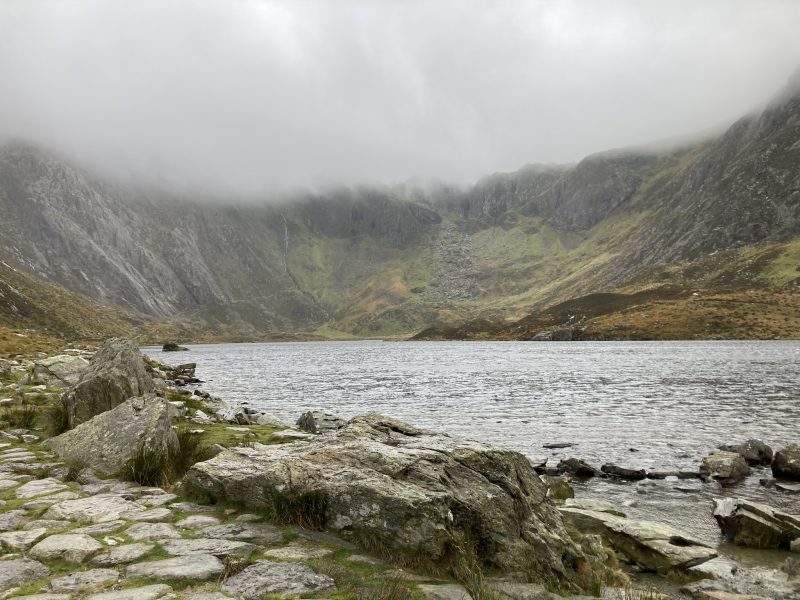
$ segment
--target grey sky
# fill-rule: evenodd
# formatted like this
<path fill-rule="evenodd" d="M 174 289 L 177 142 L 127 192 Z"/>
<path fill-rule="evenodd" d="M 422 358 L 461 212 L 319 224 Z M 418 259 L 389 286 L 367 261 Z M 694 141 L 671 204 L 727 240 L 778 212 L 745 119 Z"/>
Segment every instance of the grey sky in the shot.
<path fill-rule="evenodd" d="M 590 0 L 576 1 L 364 0 L 217 0 L 1 0 L 0 7 L 0 135 L 21 137 L 68 152 L 125 176 L 246 191 L 272 186 L 342 182 L 395 182 L 412 178 L 469 181 L 496 170 L 513 170 L 528 162 L 569 162 L 595 151 L 684 135 L 732 121 L 774 95 L 800 63 L 800 2 L 793 0 L 743 1 L 733 0 Z"/>

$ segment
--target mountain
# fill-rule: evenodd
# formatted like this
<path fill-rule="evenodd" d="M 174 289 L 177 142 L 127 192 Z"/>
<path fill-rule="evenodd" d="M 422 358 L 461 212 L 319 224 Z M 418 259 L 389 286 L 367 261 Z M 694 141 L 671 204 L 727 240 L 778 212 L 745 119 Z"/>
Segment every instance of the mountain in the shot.
<path fill-rule="evenodd" d="M 116 307 L 148 324 L 150 334 L 206 339 L 260 339 L 282 337 L 404 336 L 429 327 L 422 337 L 497 337 L 523 340 L 541 329 L 564 328 L 592 337 L 764 337 L 800 335 L 795 318 L 800 253 L 800 77 L 795 77 L 785 91 L 760 113 L 742 118 L 718 138 L 669 150 L 641 148 L 618 150 L 591 155 L 575 165 L 528 165 L 517 172 L 487 176 L 469 189 L 396 187 L 346 188 L 273 199 L 206 198 L 115 184 L 87 172 L 55 154 L 23 142 L 0 148 L 0 259 L 35 278 Z M 686 307 L 712 296 L 740 306 L 758 306 L 763 321 L 778 323 L 788 311 L 787 325 L 749 325 L 733 311 L 697 313 L 704 326 L 663 327 L 663 320 L 692 312 Z M 639 315 L 626 325 L 620 314 Z"/>

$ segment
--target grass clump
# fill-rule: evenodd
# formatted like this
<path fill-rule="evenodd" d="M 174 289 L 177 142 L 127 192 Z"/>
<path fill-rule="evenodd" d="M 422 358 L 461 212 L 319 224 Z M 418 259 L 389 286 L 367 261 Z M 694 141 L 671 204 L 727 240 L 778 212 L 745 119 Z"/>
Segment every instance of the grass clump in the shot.
<path fill-rule="evenodd" d="M 194 464 L 211 459 L 214 455 L 213 451 L 202 438 L 202 434 L 193 433 L 187 428 L 177 429 L 176 434 L 178 441 L 178 450 L 173 457 L 174 463 L 173 468 L 175 477 L 182 477 Z"/>
<path fill-rule="evenodd" d="M 173 453 L 161 448 L 153 448 L 143 443 L 122 469 L 119 475 L 123 479 L 135 482 L 145 486 L 151 486 L 164 487 L 168 486 L 175 476 L 171 458 Z"/>
<path fill-rule="evenodd" d="M 28 402 L 24 402 L 19 405 L 4 407 L 0 413 L 0 424 L 7 428 L 18 429 L 32 429 L 36 424 L 39 412 L 37 406 Z"/>
<path fill-rule="evenodd" d="M 69 410 L 66 401 L 61 398 L 47 407 L 44 412 L 44 426 L 45 434 L 49 437 L 54 437 L 66 432 L 70 429 L 70 419 Z"/>
<path fill-rule="evenodd" d="M 323 530 L 327 519 L 328 498 L 326 493 L 321 491 L 298 492 L 292 491 L 281 492 L 274 488 L 265 490 L 265 498 L 267 503 L 265 514 L 269 519 L 279 524 L 291 524 L 298 525 L 304 528 L 314 530 Z"/>

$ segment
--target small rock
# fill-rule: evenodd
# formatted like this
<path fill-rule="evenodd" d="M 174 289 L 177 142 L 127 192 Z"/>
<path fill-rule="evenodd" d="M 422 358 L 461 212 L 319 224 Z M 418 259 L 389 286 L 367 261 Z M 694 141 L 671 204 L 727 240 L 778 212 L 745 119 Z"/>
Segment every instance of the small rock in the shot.
<path fill-rule="evenodd" d="M 136 511 L 129 513 L 122 514 L 121 518 L 137 522 L 143 522 L 152 523 L 169 521 L 172 517 L 172 511 L 166 508 L 161 507 L 143 511 Z"/>
<path fill-rule="evenodd" d="M 184 556 L 198 554 L 207 554 L 220 558 L 230 556 L 247 556 L 253 553 L 257 548 L 254 544 L 233 540 L 213 539 L 210 538 L 206 539 L 179 539 L 164 541 L 160 544 L 163 550 L 169 554 L 175 556 Z"/>
<path fill-rule="evenodd" d="M 120 575 L 115 569 L 91 569 L 91 570 L 75 572 L 69 575 L 53 579 L 47 587 L 47 590 L 53 592 L 73 592 L 84 591 L 88 589 L 95 589 L 103 587 L 119 580 Z"/>
<path fill-rule="evenodd" d="M 127 567 L 125 573 L 128 578 L 142 577 L 158 580 L 182 580 L 205 581 L 218 578 L 222 575 L 225 569 L 223 563 L 217 558 L 211 555 L 201 554 L 194 554 L 185 556 L 156 561 L 132 564 Z"/>
<path fill-rule="evenodd" d="M 335 589 L 334 580 L 325 575 L 318 574 L 309 567 L 305 565 L 291 563 L 281 563 L 264 560 L 260 560 L 245 569 L 240 573 L 229 578 L 222 584 L 221 590 L 234 596 L 248 600 L 254 600 L 262 598 L 268 594 L 297 595 Z"/>
<path fill-rule="evenodd" d="M 346 421 L 334 415 L 319 411 L 308 411 L 300 416 L 296 423 L 299 429 L 303 431 L 315 434 L 319 434 L 333 432 L 343 425 Z"/>
<path fill-rule="evenodd" d="M 179 521 L 175 525 L 180 528 L 185 529 L 192 529 L 212 526 L 220 524 L 220 519 L 210 515 L 191 515 Z"/>
<path fill-rule="evenodd" d="M 557 466 L 558 470 L 563 473 L 568 473 L 580 477 L 593 477 L 596 473 L 596 469 L 584 461 L 576 458 L 568 458 L 559 462 Z"/>
<path fill-rule="evenodd" d="M 208 538 L 241 540 L 264 544 L 271 544 L 283 541 L 283 534 L 281 530 L 274 526 L 265 524 L 241 523 L 233 523 L 214 526 L 202 529 L 199 533 L 200 537 Z"/>
<path fill-rule="evenodd" d="M 792 444 L 782 449 L 775 454 L 772 464 L 772 472 L 775 477 L 800 481 L 800 445 L 796 444 Z"/>
<path fill-rule="evenodd" d="M 601 471 L 609 475 L 610 476 L 631 481 L 644 480 L 647 476 L 646 471 L 642 469 L 638 470 L 630 469 L 607 463 L 601 467 Z"/>
<path fill-rule="evenodd" d="M 156 547 L 152 544 L 142 543 L 133 543 L 119 546 L 112 548 L 101 553 L 91 559 L 91 564 L 97 566 L 107 567 L 136 561 L 151 551 Z"/>
<path fill-rule="evenodd" d="M 156 600 L 172 593 L 173 589 L 170 586 L 161 584 L 138 587 L 89 595 L 86 600 Z"/>
<path fill-rule="evenodd" d="M 126 522 L 122 520 L 114 520 L 78 528 L 71 531 L 74 533 L 82 533 L 93 536 L 106 535 L 118 531 Z"/>
<path fill-rule="evenodd" d="M 28 530 L 42 528 L 46 530 L 54 530 L 67 528 L 73 524 L 69 521 L 63 520 L 46 520 L 37 520 L 26 523 L 23 527 L 24 530 Z"/>
<path fill-rule="evenodd" d="M 142 506 L 116 495 L 98 496 L 64 501 L 54 505 L 45 513 L 45 518 L 64 519 L 93 523 L 100 523 L 119 519 L 120 515 L 145 510 Z"/>
<path fill-rule="evenodd" d="M 741 455 L 731 452 L 717 451 L 705 458 L 702 462 L 700 468 L 701 475 L 706 479 L 713 479 L 723 485 L 731 485 L 740 481 L 750 474 L 750 467 Z"/>
<path fill-rule="evenodd" d="M 26 520 L 26 511 L 22 510 L 12 510 L 0 515 L 0 532 L 4 532 L 17 530 L 25 524 Z"/>
<path fill-rule="evenodd" d="M 751 439 L 741 444 L 721 446 L 719 449 L 727 452 L 733 452 L 739 454 L 750 465 L 758 466 L 759 465 L 770 465 L 773 459 L 773 451 L 767 444 L 760 440 L 756 439 Z"/>
<path fill-rule="evenodd" d="M 44 539 L 31 548 L 29 555 L 33 558 L 41 560 L 61 560 L 72 563 L 81 563 L 88 557 L 104 548 L 98 541 L 85 534 L 55 534 Z"/>
<path fill-rule="evenodd" d="M 136 523 L 124 531 L 130 538 L 136 541 L 157 540 L 171 538 L 181 538 L 180 534 L 172 525 L 164 523 Z"/>
<path fill-rule="evenodd" d="M 284 560 L 308 560 L 320 558 L 332 554 L 332 550 L 327 548 L 315 547 L 302 544 L 290 544 L 284 547 L 265 550 L 264 555 L 269 558 L 274 558 Z"/>
<path fill-rule="evenodd" d="M 177 511 L 188 513 L 210 513 L 216 511 L 216 506 L 204 505 L 187 502 L 177 502 L 169 505 L 170 508 Z"/>
<path fill-rule="evenodd" d="M 37 528 L 28 530 L 0 533 L 0 546 L 7 550 L 16 551 L 24 551 L 28 549 L 47 535 L 47 528 Z"/>
<path fill-rule="evenodd" d="M 0 591 L 6 590 L 23 584 L 47 577 L 49 574 L 49 569 L 40 562 L 26 558 L 16 558 L 18 559 L 4 560 L 0 561 Z"/>

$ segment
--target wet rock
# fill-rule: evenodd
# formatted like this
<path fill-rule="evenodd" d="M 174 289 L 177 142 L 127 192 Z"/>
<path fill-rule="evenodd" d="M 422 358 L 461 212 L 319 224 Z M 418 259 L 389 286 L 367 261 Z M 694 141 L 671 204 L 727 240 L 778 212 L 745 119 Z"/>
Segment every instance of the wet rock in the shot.
<path fill-rule="evenodd" d="M 83 534 L 55 534 L 44 539 L 31 548 L 29 555 L 33 558 L 39 560 L 60 560 L 71 563 L 81 564 L 85 559 L 101 550 L 103 546 L 90 536 Z"/>
<path fill-rule="evenodd" d="M 65 519 L 93 523 L 101 523 L 119 519 L 120 515 L 144 509 L 141 505 L 127 500 L 117 495 L 99 495 L 90 497 L 63 501 L 53 505 L 45 513 L 44 517 L 50 519 Z"/>
<path fill-rule="evenodd" d="M 569 442 L 555 442 L 553 443 L 547 443 L 542 445 L 543 448 L 550 449 L 562 449 L 576 446 L 577 444 Z"/>
<path fill-rule="evenodd" d="M 766 505 L 741 499 L 727 498 L 715 499 L 714 516 L 723 532 L 732 543 L 742 546 L 758 548 L 784 548 L 789 549 L 792 541 L 800 536 L 800 516 L 787 514 Z"/>
<path fill-rule="evenodd" d="M 173 540 L 163 541 L 160 545 L 164 551 L 173 556 L 184 556 L 196 554 L 206 554 L 215 556 L 219 558 L 230 556 L 248 556 L 254 552 L 257 548 L 254 544 L 234 540 L 212 539 L 175 539 Z"/>
<path fill-rule="evenodd" d="M 622 517 L 626 517 L 626 514 L 615 504 L 603 500 L 586 498 L 582 498 L 576 499 L 572 498 L 567 500 L 564 506 L 566 507 L 606 513 Z"/>
<path fill-rule="evenodd" d="M 555 501 L 562 501 L 574 497 L 574 491 L 567 481 L 562 477 L 543 476 L 543 480 L 547 487 L 547 497 Z"/>
<path fill-rule="evenodd" d="M 712 479 L 723 485 L 731 485 L 740 481 L 750 474 L 750 468 L 742 456 L 734 452 L 716 451 L 701 461 L 700 472 L 704 479 Z"/>
<path fill-rule="evenodd" d="M 642 480 L 646 478 L 647 474 L 645 470 L 637 470 L 621 467 L 608 463 L 601 466 L 601 471 L 612 477 L 633 481 Z"/>
<path fill-rule="evenodd" d="M 597 471 L 596 469 L 584 461 L 576 458 L 569 458 L 558 462 L 557 469 L 562 473 L 566 473 L 580 477 L 592 477 L 596 475 Z"/>
<path fill-rule="evenodd" d="M 135 541 L 143 541 L 181 538 L 180 534 L 172 525 L 164 523 L 136 523 L 125 530 L 125 534 Z"/>
<path fill-rule="evenodd" d="M 800 445 L 792 444 L 778 451 L 775 455 L 772 464 L 772 471 L 774 476 L 778 478 L 800 481 Z"/>
<path fill-rule="evenodd" d="M 684 569 L 700 564 L 717 556 L 717 552 L 699 540 L 670 526 L 661 523 L 626 519 L 612 514 L 565 507 L 560 509 L 565 518 L 582 532 L 599 533 L 619 553 L 629 562 L 645 570 L 665 573 L 675 569 Z"/>
<path fill-rule="evenodd" d="M 281 530 L 274 526 L 266 524 L 260 524 L 246 523 L 238 522 L 240 523 L 226 524 L 208 527 L 201 530 L 198 535 L 205 538 L 239 540 L 247 541 L 262 544 L 271 544 L 279 542 L 283 540 L 283 534 Z"/>
<path fill-rule="evenodd" d="M 41 359 L 34 364 L 32 374 L 32 383 L 44 384 L 50 386 L 69 387 L 77 384 L 82 374 L 90 364 L 89 361 L 81 357 L 68 355 L 58 355 L 52 357 Z"/>
<path fill-rule="evenodd" d="M 0 545 L 3 549 L 11 551 L 23 551 L 27 550 L 47 535 L 47 528 L 37 528 L 28 530 L 0 533 Z"/>
<path fill-rule="evenodd" d="M 319 434 L 336 431 L 340 427 L 346 423 L 346 421 L 332 414 L 319 411 L 309 411 L 302 414 L 298 419 L 296 423 L 299 429 L 310 433 Z"/>
<path fill-rule="evenodd" d="M 76 572 L 69 575 L 53 579 L 48 585 L 46 589 L 51 592 L 73 592 L 84 591 L 88 589 L 95 589 L 103 587 L 119 580 L 120 576 L 119 572 L 113 569 L 91 569 L 86 571 Z"/>
<path fill-rule="evenodd" d="M 568 535 L 555 508 L 546 498 L 546 488 L 522 454 L 425 430 L 382 416 L 373 414 L 351 420 L 333 434 L 317 436 L 305 443 L 229 448 L 211 460 L 194 465 L 184 480 L 212 497 L 241 502 L 258 508 L 273 502 L 273 493 L 307 496 L 324 504 L 327 510 L 312 516 L 323 519 L 322 526 L 347 538 L 356 531 L 377 535 L 394 552 L 424 553 L 434 561 L 445 555 L 450 525 L 482 532 L 493 540 L 480 558 L 506 569 L 520 568 L 524 557 L 534 556 L 538 564 L 524 563 L 526 567 L 545 575 L 569 577 L 571 572 L 562 560 L 579 560 L 583 554 Z"/>
<path fill-rule="evenodd" d="M 153 392 L 155 388 L 153 379 L 147 371 L 143 358 L 137 347 L 131 341 L 121 338 L 108 339 L 94 356 L 76 384 L 64 395 L 63 400 L 69 413 L 70 427 L 89 420 L 97 415 L 110 410 L 129 399 Z"/>
<path fill-rule="evenodd" d="M 30 582 L 47 577 L 49 574 L 49 569 L 40 562 L 26 558 L 16 558 L 18 559 L 4 560 L 0 561 L 0 591 L 2 591 Z"/>
<path fill-rule="evenodd" d="M 222 584 L 221 591 L 245 600 L 254 600 L 262 598 L 268 594 L 297 595 L 335 589 L 333 579 L 325 575 L 318 574 L 306 565 L 287 563 L 281 563 L 264 560 L 260 560 L 245 569 L 240 573 L 229 578 Z"/>
<path fill-rule="evenodd" d="M 182 580 L 205 581 L 218 578 L 224 573 L 224 565 L 218 558 L 205 554 L 194 554 L 188 556 L 184 556 L 149 562 L 136 563 L 128 566 L 125 571 L 126 577 L 131 578 L 140 577 L 158 580 Z"/>
<path fill-rule="evenodd" d="M 760 440 L 756 439 L 751 439 L 741 444 L 720 446 L 719 450 L 736 453 L 743 457 L 748 464 L 753 466 L 766 465 L 770 465 L 773 459 L 773 451 L 767 444 Z"/>
<path fill-rule="evenodd" d="M 117 546 L 109 549 L 99 554 L 90 560 L 92 565 L 105 567 L 134 562 L 153 550 L 154 545 L 145 543 L 134 543 Z"/>
<path fill-rule="evenodd" d="M 48 440 L 44 444 L 66 461 L 92 465 L 95 470 L 109 474 L 116 474 L 143 448 L 168 456 L 179 448 L 177 437 L 171 426 L 167 401 L 156 396 L 144 396 L 123 401 L 114 408 L 83 422 L 74 429 Z"/>
<path fill-rule="evenodd" d="M 473 600 L 473 598 L 463 586 L 459 584 L 423 584 L 416 587 L 423 593 L 426 600 Z"/>
<path fill-rule="evenodd" d="M 86 600 L 157 600 L 165 596 L 172 594 L 172 589 L 169 585 L 161 584 L 157 584 L 139 587 L 93 594 L 88 596 Z"/>

